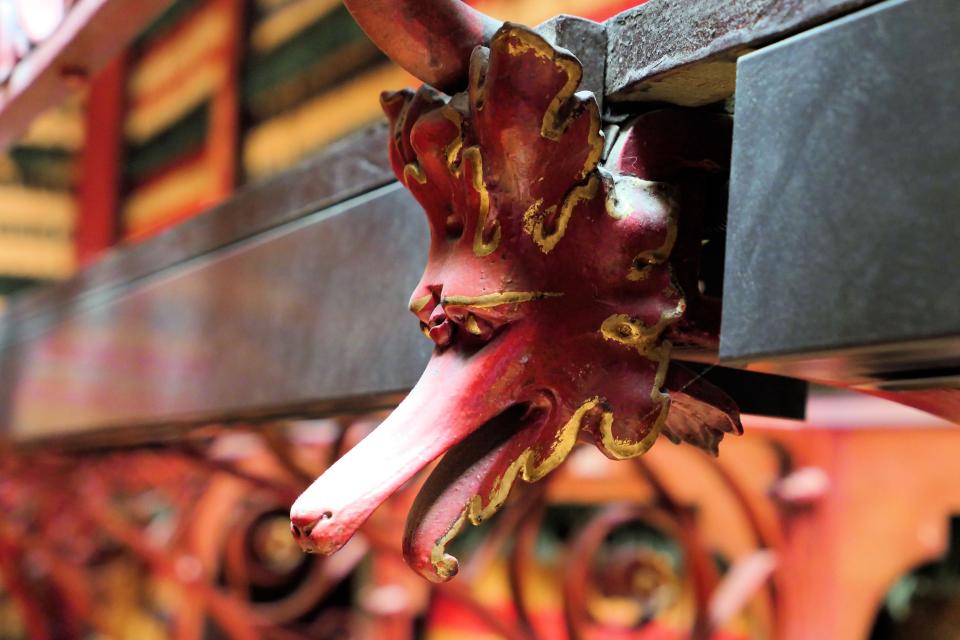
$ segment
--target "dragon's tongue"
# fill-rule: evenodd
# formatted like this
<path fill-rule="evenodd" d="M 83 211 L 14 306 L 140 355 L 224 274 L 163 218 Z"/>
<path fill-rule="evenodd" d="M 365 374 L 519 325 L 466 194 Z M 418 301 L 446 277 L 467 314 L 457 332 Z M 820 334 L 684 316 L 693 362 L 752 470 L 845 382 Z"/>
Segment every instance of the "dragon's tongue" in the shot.
<path fill-rule="evenodd" d="M 435 582 L 443 582 L 455 576 L 459 568 L 456 558 L 446 553 L 446 546 L 468 522 L 477 524 L 493 515 L 506 500 L 514 480 L 518 477 L 533 481 L 556 466 L 544 460 L 544 454 L 558 453 L 557 463 L 564 457 L 573 443 L 558 443 L 556 425 L 558 417 L 545 410 L 530 410 L 522 406 L 514 406 L 494 418 L 448 451 L 424 484 L 408 516 L 403 545 L 404 556 L 407 563 L 425 578 Z"/>
<path fill-rule="evenodd" d="M 510 435 L 515 432 L 519 418 L 518 411 L 510 410 L 496 417 L 450 450 L 431 474 L 419 493 L 409 514 L 403 545 L 404 556 L 408 564 L 427 579 L 438 582 L 447 580 L 455 575 L 458 569 L 457 560 L 445 552 L 445 544 L 456 535 L 468 516 L 467 510 L 474 497 L 482 494 L 481 486 L 488 477 L 503 467 L 507 453 L 514 448 L 510 446 Z"/>
<path fill-rule="evenodd" d="M 489 393 L 490 386 L 505 380 L 510 384 L 512 371 L 502 366 L 503 354 L 497 349 L 485 349 L 467 359 L 450 350 L 432 358 L 420 380 L 407 397 L 383 423 L 320 476 L 296 501 L 291 510 L 292 533 L 304 550 L 327 554 L 335 552 L 345 544 L 375 509 L 416 473 L 513 402 L 512 393 Z"/>

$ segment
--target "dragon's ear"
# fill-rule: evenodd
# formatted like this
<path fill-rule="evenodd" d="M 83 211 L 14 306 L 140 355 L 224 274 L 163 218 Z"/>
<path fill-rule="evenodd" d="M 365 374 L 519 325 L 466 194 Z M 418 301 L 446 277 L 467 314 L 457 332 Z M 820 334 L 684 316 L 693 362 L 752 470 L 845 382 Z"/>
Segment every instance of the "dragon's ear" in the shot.
<path fill-rule="evenodd" d="M 373 43 L 394 62 L 422 81 L 447 91 L 461 89 L 466 82 L 468 62 L 472 51 L 489 40 L 502 22 L 484 15 L 461 0 L 344 0 L 344 4 Z"/>
<path fill-rule="evenodd" d="M 555 48 L 539 35 L 527 28 L 507 23 L 493 36 L 488 54 L 479 53 L 473 58 L 470 78 L 471 113 L 477 141 L 484 153 L 484 161 L 498 178 L 498 189 L 525 209 L 533 202 L 540 201 L 544 211 L 561 202 L 571 187 L 587 178 L 597 166 L 603 145 L 597 102 L 590 92 L 577 93 L 582 75 L 582 65 L 569 51 Z M 550 176 L 549 180 L 531 182 L 530 176 Z"/>

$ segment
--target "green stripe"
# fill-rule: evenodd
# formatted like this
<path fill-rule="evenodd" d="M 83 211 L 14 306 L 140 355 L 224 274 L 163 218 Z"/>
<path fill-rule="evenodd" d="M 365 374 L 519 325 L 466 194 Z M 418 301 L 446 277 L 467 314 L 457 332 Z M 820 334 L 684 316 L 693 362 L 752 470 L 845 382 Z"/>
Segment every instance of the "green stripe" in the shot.
<path fill-rule="evenodd" d="M 147 27 L 143 30 L 134 43 L 134 48 L 145 48 L 167 33 L 181 22 L 189 12 L 200 5 L 200 0 L 177 0 L 166 9 Z"/>
<path fill-rule="evenodd" d="M 152 174 L 194 151 L 200 147 L 206 138 L 208 130 L 209 112 L 208 103 L 203 103 L 191 111 L 171 126 L 157 134 L 145 143 L 127 146 L 125 155 L 124 172 L 125 178 L 132 183 L 137 183 Z"/>
<path fill-rule="evenodd" d="M 323 17 L 297 35 L 268 53 L 261 55 L 252 55 L 244 71 L 243 82 L 243 98 L 245 103 L 257 95 L 289 80 L 345 45 L 364 39 L 365 35 L 344 7 L 340 6 Z"/>
<path fill-rule="evenodd" d="M 39 281 L 31 279 L 12 277 L 4 277 L 0 276 L 0 295 L 10 295 L 33 285 Z"/>
<path fill-rule="evenodd" d="M 15 146 L 9 152 L 10 158 L 15 164 L 19 174 L 21 184 L 30 187 L 34 187 L 60 191 L 69 191 L 73 188 L 75 181 L 76 155 L 64 149 L 26 146 Z"/>
<path fill-rule="evenodd" d="M 358 76 L 367 70 L 382 64 L 386 59 L 370 41 L 360 40 L 339 49 L 334 55 L 317 61 L 302 72 L 281 83 L 277 83 L 268 91 L 261 92 L 247 98 L 243 105 L 253 123 L 258 123 L 287 111 L 315 96 L 331 90 L 343 82 Z"/>

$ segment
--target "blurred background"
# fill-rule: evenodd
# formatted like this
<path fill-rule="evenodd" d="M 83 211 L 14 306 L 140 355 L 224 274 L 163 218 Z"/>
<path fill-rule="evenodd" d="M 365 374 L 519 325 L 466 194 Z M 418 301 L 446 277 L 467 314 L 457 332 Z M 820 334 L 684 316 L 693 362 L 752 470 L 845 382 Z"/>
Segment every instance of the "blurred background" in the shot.
<path fill-rule="evenodd" d="M 340 2 L 333 0 L 174 0 L 152 21 L 126 50 L 94 78 L 73 78 L 76 88 L 65 102 L 37 115 L 30 126 L 0 157 L 0 296 L 37 283 L 66 278 L 111 245 L 134 243 L 207 209 L 246 184 L 280 173 L 322 150 L 327 144 L 382 118 L 379 93 L 420 84 L 388 59 L 368 40 Z M 561 12 L 601 20 L 642 2 L 635 0 L 480 0 L 474 4 L 489 15 L 533 26 Z M 12 0 L 3 0 L 10 18 L 6 25 L 16 25 L 17 11 Z M 36 12 L 44 12 L 64 2 L 38 2 Z"/>
<path fill-rule="evenodd" d="M 0 457 L 0 638 L 226 638 L 436 640 L 688 639 L 753 640 L 789 637 L 867 638 L 881 640 L 957 638 L 960 564 L 960 491 L 952 465 L 960 440 L 954 427 L 884 401 L 815 393 L 807 422 L 745 416 L 745 436 L 724 441 L 719 459 L 693 447 L 661 442 L 637 461 L 610 461 L 591 445 L 579 446 L 561 468 L 535 484 L 518 483 L 504 509 L 480 527 L 468 527 L 448 550 L 462 562 L 459 574 L 447 584 L 429 584 L 406 566 L 400 552 L 405 518 L 429 468 L 380 507 L 347 546 L 331 557 L 302 554 L 289 532 L 288 506 L 313 479 L 376 426 L 385 413 L 322 420 L 210 425 L 167 445 L 69 453 L 39 450 Z"/>
<path fill-rule="evenodd" d="M 837 638 L 960 639 L 960 488 L 955 469 L 960 437 L 946 423 L 890 402 L 815 389 L 811 392 L 805 422 L 747 416 L 743 438 L 725 440 L 718 460 L 691 448 L 661 443 L 639 462 L 610 463 L 591 447 L 577 449 L 563 468 L 541 483 L 519 486 L 501 514 L 455 542 L 462 574 L 444 586 L 425 583 L 405 566 L 399 552 L 403 521 L 422 479 L 415 479 L 378 512 L 347 547 L 331 558 L 302 555 L 289 533 L 288 506 L 309 482 L 380 422 L 383 412 L 321 420 L 267 420 L 203 426 L 177 442 L 68 451 L 0 448 L 0 639 L 223 638 L 436 640 L 539 639 L 755 639 L 824 637 L 819 628 L 843 629 Z M 67 98 L 31 118 L 0 154 L 0 300 L 70 278 L 118 248 L 135 246 L 233 196 L 237 191 L 290 171 L 344 137 L 380 121 L 379 92 L 419 84 L 374 48 L 338 0 L 177 0 L 163 3 L 130 44 L 94 77 L 62 68 Z M 0 0 L 0 80 L 6 80 L 31 48 L 30 29 L 51 20 L 51 32 L 82 3 Z M 601 21 L 641 2 L 634 0 L 475 0 L 472 4 L 496 18 L 533 25 L 562 12 Z"/>

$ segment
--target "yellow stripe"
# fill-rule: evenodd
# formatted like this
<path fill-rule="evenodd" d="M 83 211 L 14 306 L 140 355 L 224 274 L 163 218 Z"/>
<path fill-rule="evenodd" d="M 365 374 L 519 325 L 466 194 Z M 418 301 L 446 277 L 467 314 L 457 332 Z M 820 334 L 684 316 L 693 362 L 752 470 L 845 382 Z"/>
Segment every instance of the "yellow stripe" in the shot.
<path fill-rule="evenodd" d="M 84 113 L 77 99 L 71 97 L 62 105 L 46 110 L 34 119 L 26 133 L 17 143 L 21 145 L 48 148 L 59 148 L 77 152 L 83 144 L 85 135 Z"/>
<path fill-rule="evenodd" d="M 134 143 L 144 142 L 173 124 L 208 99 L 226 80 L 226 68 L 222 60 L 212 59 L 203 62 L 186 77 L 176 90 L 166 93 L 160 98 L 143 105 L 134 107 L 130 112 L 125 123 L 125 136 Z"/>
<path fill-rule="evenodd" d="M 350 82 L 317 97 L 284 114 L 253 128 L 244 140 L 243 161 L 248 175 L 255 178 L 267 175 L 289 167 L 326 144 L 382 116 L 379 100 L 380 90 L 405 86 L 411 82 L 411 76 L 397 66 L 387 65 L 371 71 Z"/>
<path fill-rule="evenodd" d="M 288 40 L 340 5 L 340 0 L 298 0 L 281 8 L 263 20 L 253 28 L 250 41 L 254 51 L 258 53 L 266 53 Z"/>
<path fill-rule="evenodd" d="M 0 183 L 7 183 L 20 182 L 21 178 L 17 167 L 9 153 L 0 154 Z"/>
<path fill-rule="evenodd" d="M 133 192 L 126 201 L 123 208 L 123 220 L 128 231 L 134 232 L 160 222 L 172 211 L 177 211 L 188 204 L 210 196 L 213 192 L 215 184 L 214 175 L 206 161 L 198 164 L 192 163 L 176 170 L 155 183 L 149 184 Z"/>
<path fill-rule="evenodd" d="M 129 95 L 134 101 L 167 85 L 184 75 L 189 74 L 194 70 L 200 60 L 209 56 L 211 51 L 224 45 L 231 36 L 229 16 L 221 9 L 211 6 L 192 18 L 189 24 L 174 40 L 164 43 L 149 51 L 132 72 L 129 77 L 128 86 Z"/>
<path fill-rule="evenodd" d="M 262 177 L 289 167 L 326 144 L 380 117 L 381 111 L 377 100 L 380 90 L 419 83 L 397 67 L 385 66 L 364 75 L 351 82 L 319 96 L 280 116 L 261 124 L 250 131 L 244 141 L 243 160 L 246 173 L 252 178 Z M 529 24 L 536 24 L 559 13 L 581 13 L 613 4 L 613 0 L 558 0 L 518 3 L 514 0 L 490 0 L 476 3 L 477 8 L 494 17 Z M 289 10 L 304 5 L 299 11 L 307 12 L 306 5 L 315 3 L 314 12 L 328 0 L 300 1 Z M 269 36 L 259 36 L 263 39 L 258 46 L 275 46 Z M 276 33 L 281 33 L 281 27 L 275 25 Z M 269 2 L 270 6 L 278 6 L 278 2 Z M 296 22 L 290 17 L 290 26 Z"/>
<path fill-rule="evenodd" d="M 19 226 L 55 230 L 72 229 L 76 215 L 75 203 L 72 197 L 66 193 L 30 188 L 20 185 L 0 184 L 0 226 Z"/>
<path fill-rule="evenodd" d="M 75 269 L 74 247 L 71 239 L 51 239 L 14 235 L 0 235 L 0 276 L 51 279 L 61 279 L 71 276 Z"/>
<path fill-rule="evenodd" d="M 262 11 L 267 12 L 275 10 L 290 2 L 290 0 L 256 0 L 256 4 L 258 8 Z"/>

